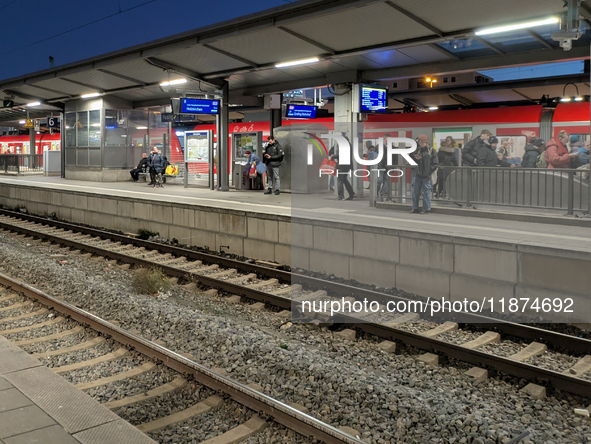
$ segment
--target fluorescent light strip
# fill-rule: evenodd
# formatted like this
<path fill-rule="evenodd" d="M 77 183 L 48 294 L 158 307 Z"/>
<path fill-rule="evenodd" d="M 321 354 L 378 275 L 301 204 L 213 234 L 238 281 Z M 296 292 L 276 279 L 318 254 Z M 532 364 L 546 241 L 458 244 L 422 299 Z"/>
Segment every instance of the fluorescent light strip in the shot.
<path fill-rule="evenodd" d="M 100 96 L 100 93 L 96 92 L 92 93 L 90 93 L 82 95 L 81 94 L 81 98 L 85 99 L 90 98 L 92 98 Z"/>
<path fill-rule="evenodd" d="M 477 36 L 494 34 L 499 33 L 522 29 L 539 26 L 558 23 L 559 19 L 555 17 L 546 19 L 510 25 L 496 27 L 484 29 L 475 33 Z"/>
<path fill-rule="evenodd" d="M 143 126 L 139 127 L 136 127 L 137 130 L 143 130 L 148 129 L 147 127 Z"/>
<path fill-rule="evenodd" d="M 574 100 L 579 102 L 582 101 L 583 101 L 583 97 L 576 97 Z"/>
<path fill-rule="evenodd" d="M 562 102 L 570 102 L 571 100 L 571 98 L 569 97 L 564 97 L 559 100 Z"/>
<path fill-rule="evenodd" d="M 281 68 L 300 65 L 314 63 L 319 61 L 320 60 L 316 57 L 313 58 L 305 59 L 287 62 L 281 63 L 275 65 L 276 68 Z"/>
<path fill-rule="evenodd" d="M 439 106 L 430 106 L 428 109 L 432 111 L 440 109 L 437 107 Z"/>
<path fill-rule="evenodd" d="M 20 126 L 21 125 L 23 125 L 27 122 L 24 120 L 23 120 L 19 121 Z"/>
<path fill-rule="evenodd" d="M 187 83 L 187 80 L 183 78 L 182 79 L 178 79 L 169 81 L 167 81 L 160 83 L 160 86 L 169 86 Z"/>
<path fill-rule="evenodd" d="M 29 107 L 34 107 L 42 105 L 40 104 L 42 103 L 38 101 L 36 102 L 32 102 L 27 104 L 26 106 Z"/>

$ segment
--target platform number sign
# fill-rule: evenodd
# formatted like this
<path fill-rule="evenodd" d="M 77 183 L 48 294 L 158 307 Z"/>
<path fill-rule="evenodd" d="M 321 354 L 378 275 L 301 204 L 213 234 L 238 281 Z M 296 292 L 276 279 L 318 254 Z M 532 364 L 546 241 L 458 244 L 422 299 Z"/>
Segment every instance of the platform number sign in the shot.
<path fill-rule="evenodd" d="M 51 128 L 55 128 L 59 127 L 59 119 L 57 118 L 52 117 L 48 117 L 47 121 L 48 123 L 48 127 Z"/>

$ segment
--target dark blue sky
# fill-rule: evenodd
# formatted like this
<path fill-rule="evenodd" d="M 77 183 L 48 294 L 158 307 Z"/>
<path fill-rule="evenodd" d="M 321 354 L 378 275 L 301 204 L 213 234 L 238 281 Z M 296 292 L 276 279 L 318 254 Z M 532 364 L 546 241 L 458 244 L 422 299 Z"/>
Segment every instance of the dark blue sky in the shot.
<path fill-rule="evenodd" d="M 6 79 L 49 68 L 49 56 L 53 56 L 57 66 L 164 37 L 290 3 L 288 0 L 129 0 L 28 0 L 0 0 L 0 17 L 2 25 L 0 29 L 0 79 Z M 73 31 L 65 32 L 80 27 Z"/>

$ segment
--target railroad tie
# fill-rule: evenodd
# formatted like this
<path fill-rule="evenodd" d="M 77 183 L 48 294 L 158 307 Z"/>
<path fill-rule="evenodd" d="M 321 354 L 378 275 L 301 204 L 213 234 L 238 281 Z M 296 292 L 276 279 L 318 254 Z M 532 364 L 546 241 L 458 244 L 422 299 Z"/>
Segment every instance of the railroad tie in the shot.
<path fill-rule="evenodd" d="M 249 281 L 257 277 L 255 273 L 250 273 L 250 274 L 238 276 L 231 279 L 228 279 L 227 282 L 232 283 L 240 283 L 245 281 Z"/>
<path fill-rule="evenodd" d="M 21 315 L 7 318 L 4 318 L 0 319 L 0 324 L 4 323 L 8 323 L 28 318 L 47 314 L 50 310 L 46 309 L 43 308 L 35 312 L 26 313 Z"/>
<path fill-rule="evenodd" d="M 8 311 L 17 308 L 19 308 L 31 305 L 32 303 L 33 302 L 29 300 L 24 302 L 13 304 L 9 306 L 1 308 L 0 307 L 0 312 Z"/>
<path fill-rule="evenodd" d="M 15 299 L 18 295 L 16 293 L 6 296 L 0 298 L 0 302 L 3 302 L 9 300 Z"/>
<path fill-rule="evenodd" d="M 207 276 L 207 277 L 214 278 L 218 279 L 218 278 L 230 276 L 237 273 L 237 269 L 229 269 L 221 272 L 208 275 Z"/>
<path fill-rule="evenodd" d="M 35 324 L 28 326 L 11 329 L 5 330 L 0 330 L 0 334 L 4 335 L 5 334 L 12 334 L 35 329 L 43 327 L 48 326 L 54 325 L 63 322 L 65 319 L 62 317 L 56 317 L 55 319 L 51 319 L 47 321 Z"/>
<path fill-rule="evenodd" d="M 38 359 L 68 353 L 93 347 L 100 344 L 105 341 L 105 338 L 100 336 L 91 340 L 80 343 L 70 347 L 61 348 L 41 353 L 32 354 L 33 357 Z"/>
<path fill-rule="evenodd" d="M 85 329 L 81 326 L 77 326 L 72 329 L 49 335 L 15 342 L 16 345 L 21 346 L 35 344 L 37 343 L 50 341 L 56 339 L 60 339 L 64 337 L 76 334 L 81 332 Z"/>
<path fill-rule="evenodd" d="M 458 324 L 456 323 L 447 321 L 439 326 L 427 331 L 420 334 L 422 336 L 429 338 L 434 338 L 446 332 L 458 330 Z"/>
<path fill-rule="evenodd" d="M 103 405 L 109 409 L 112 410 L 146 400 L 153 398 L 158 397 L 183 387 L 188 383 L 183 377 L 177 377 L 176 379 L 170 382 L 149 391 L 125 398 L 105 403 Z"/>
<path fill-rule="evenodd" d="M 591 371 L 591 355 L 587 355 L 582 358 L 572 367 L 563 372 L 565 374 L 579 376 Z"/>
<path fill-rule="evenodd" d="M 200 444 L 232 444 L 241 442 L 245 440 L 249 437 L 262 431 L 267 427 L 267 422 L 257 415 L 255 415 L 246 422 L 218 436 L 201 442 Z"/>
<path fill-rule="evenodd" d="M 73 370 L 77 370 L 95 365 L 99 363 L 111 361 L 127 355 L 130 352 L 124 348 L 119 348 L 117 351 L 103 355 L 99 357 L 92 359 L 76 363 L 58 367 L 53 367 L 52 369 L 55 373 L 59 374 L 63 374 Z"/>
<path fill-rule="evenodd" d="M 102 378 L 92 381 L 85 383 L 76 384 L 75 387 L 81 390 L 88 390 L 88 389 L 100 386 L 130 378 L 149 372 L 156 368 L 156 364 L 149 362 L 142 365 L 109 377 Z"/>
<path fill-rule="evenodd" d="M 270 279 L 265 281 L 254 284 L 247 285 L 247 288 L 254 289 L 262 288 L 268 286 L 275 285 L 279 282 L 278 281 L 277 279 Z"/>
<path fill-rule="evenodd" d="M 170 425 L 185 421 L 195 416 L 202 415 L 220 407 L 223 403 L 223 399 L 216 395 L 213 395 L 203 401 L 184 410 L 162 418 L 143 424 L 138 425 L 137 428 L 144 433 L 154 432 Z"/>
<path fill-rule="evenodd" d="M 519 362 L 523 362 L 532 357 L 542 354 L 547 351 L 547 346 L 544 344 L 536 342 L 532 342 L 528 346 L 516 353 L 507 358 Z"/>
<path fill-rule="evenodd" d="M 471 341 L 461 344 L 464 347 L 470 349 L 476 349 L 484 345 L 492 343 L 496 343 L 500 341 L 500 334 L 492 331 L 488 331 L 483 334 L 477 338 Z"/>

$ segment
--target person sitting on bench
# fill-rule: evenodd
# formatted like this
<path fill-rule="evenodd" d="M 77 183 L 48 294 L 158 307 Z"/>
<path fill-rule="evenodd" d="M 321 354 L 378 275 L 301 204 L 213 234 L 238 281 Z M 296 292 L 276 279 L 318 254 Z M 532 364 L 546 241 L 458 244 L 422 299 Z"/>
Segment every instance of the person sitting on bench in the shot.
<path fill-rule="evenodd" d="M 132 177 L 133 182 L 138 182 L 139 178 L 139 173 L 141 173 L 145 171 L 145 170 L 148 166 L 148 157 L 146 153 L 142 153 L 142 158 L 138 164 L 136 168 L 130 171 L 130 174 Z"/>

